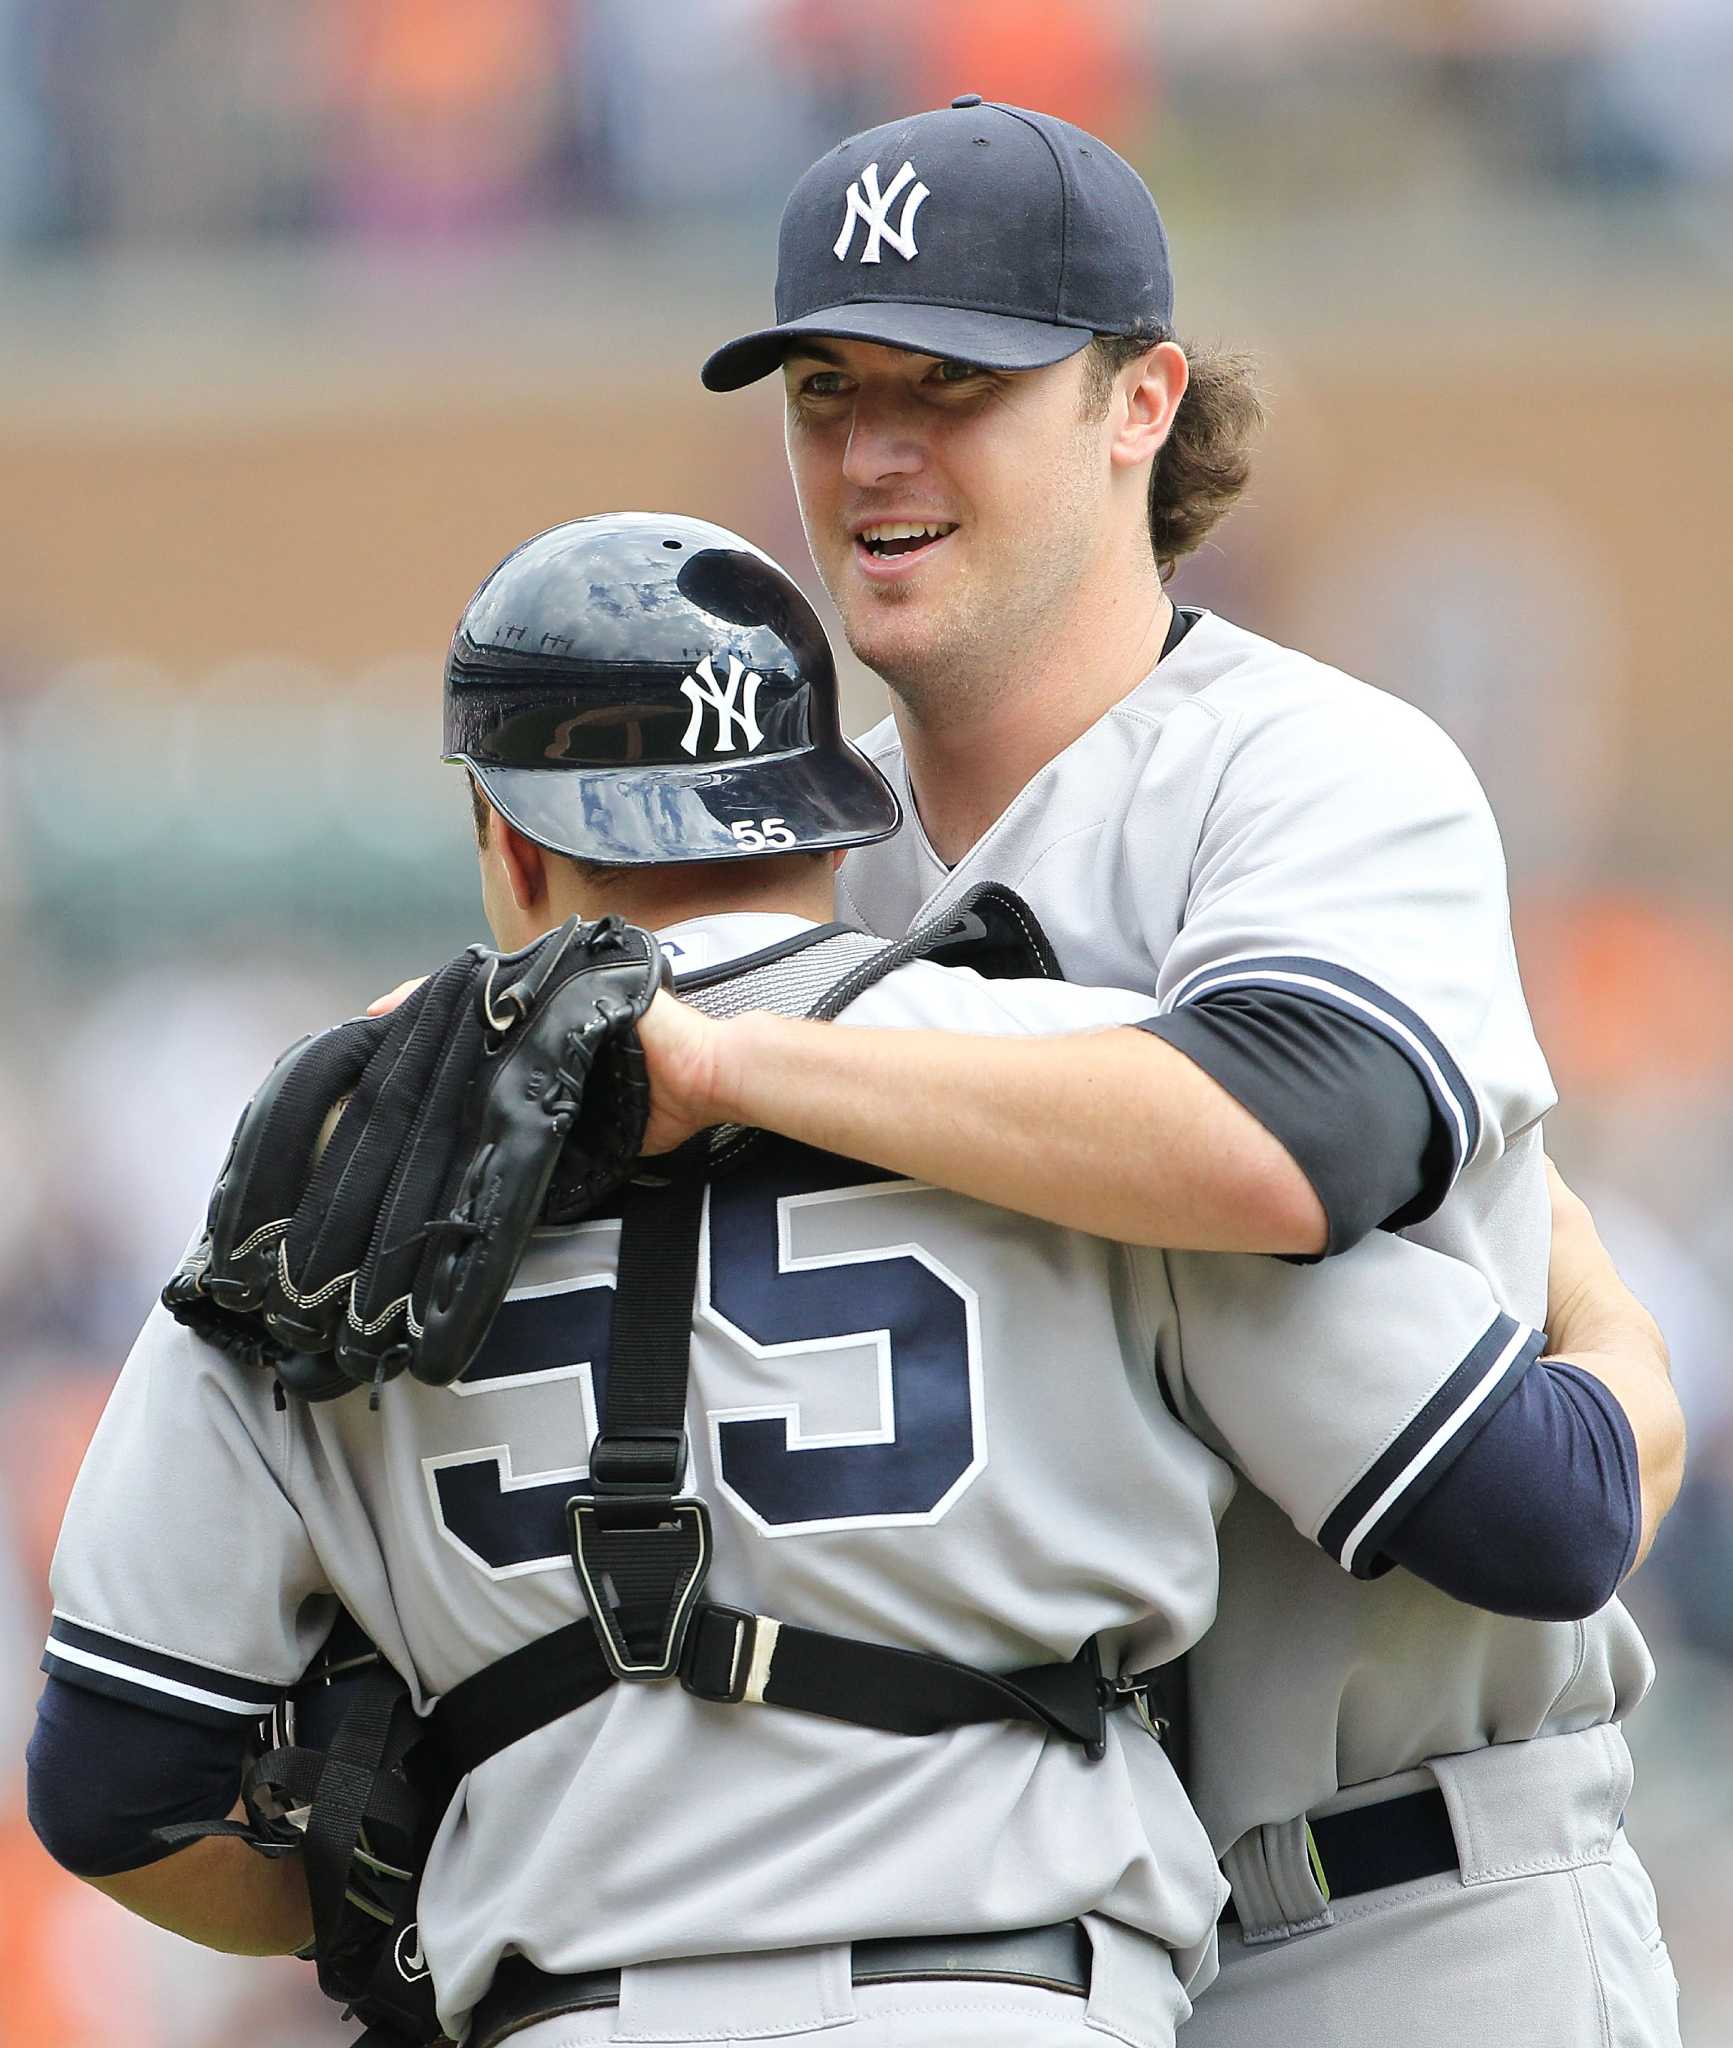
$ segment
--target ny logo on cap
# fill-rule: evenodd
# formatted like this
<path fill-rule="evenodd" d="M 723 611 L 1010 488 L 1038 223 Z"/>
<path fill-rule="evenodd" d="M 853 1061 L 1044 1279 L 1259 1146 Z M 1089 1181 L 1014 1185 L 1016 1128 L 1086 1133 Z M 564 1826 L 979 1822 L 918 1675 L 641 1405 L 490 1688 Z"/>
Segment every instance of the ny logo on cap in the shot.
<path fill-rule="evenodd" d="M 857 218 L 866 224 L 866 240 L 859 262 L 879 263 L 881 242 L 887 241 L 907 261 L 919 254 L 913 233 L 915 216 L 930 190 L 917 180 L 904 201 L 899 226 L 893 229 L 888 220 L 889 209 L 905 186 L 918 177 L 912 164 L 906 159 L 889 186 L 880 193 L 878 163 L 871 163 L 847 190 L 845 219 L 833 252 L 840 261 L 847 257 Z"/>
<path fill-rule="evenodd" d="M 747 752 L 755 750 L 763 738 L 756 716 L 756 698 L 763 679 L 733 655 L 729 655 L 727 681 L 719 682 L 714 672 L 710 655 L 703 658 L 682 681 L 681 690 L 691 704 L 691 715 L 680 745 L 689 756 L 697 754 L 706 708 L 716 713 L 716 728 L 713 751 L 718 754 L 735 750 L 734 731 L 739 728 L 741 744 Z"/>

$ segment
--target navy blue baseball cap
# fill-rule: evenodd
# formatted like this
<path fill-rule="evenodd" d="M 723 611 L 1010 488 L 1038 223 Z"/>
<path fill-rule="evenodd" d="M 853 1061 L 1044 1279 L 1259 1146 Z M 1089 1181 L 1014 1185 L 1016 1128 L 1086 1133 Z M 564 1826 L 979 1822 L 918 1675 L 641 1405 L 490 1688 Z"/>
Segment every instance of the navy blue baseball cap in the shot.
<path fill-rule="evenodd" d="M 1038 368 L 1073 356 L 1097 333 L 1129 334 L 1170 328 L 1173 293 L 1166 234 L 1153 197 L 1137 172 L 1101 140 L 1056 117 L 965 94 L 945 109 L 919 114 L 854 135 L 819 160 L 798 182 L 781 216 L 775 324 L 738 338 L 714 352 L 702 367 L 703 384 L 715 391 L 738 389 L 773 372 L 802 335 L 876 343 L 1005 370 Z"/>

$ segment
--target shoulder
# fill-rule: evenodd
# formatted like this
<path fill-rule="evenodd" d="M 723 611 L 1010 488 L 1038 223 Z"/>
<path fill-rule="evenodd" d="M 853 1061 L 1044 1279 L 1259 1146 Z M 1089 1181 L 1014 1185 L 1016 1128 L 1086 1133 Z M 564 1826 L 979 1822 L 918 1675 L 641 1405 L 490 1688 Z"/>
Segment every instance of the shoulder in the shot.
<path fill-rule="evenodd" d="M 1108 989 L 1085 988 L 1052 979 L 988 979 L 968 968 L 943 966 L 915 959 L 894 970 L 855 999 L 836 1020 L 842 1024 L 872 1028 L 937 1029 L 987 1036 L 1056 1035 L 1144 1021 L 1156 1007 L 1150 996 Z"/>
<path fill-rule="evenodd" d="M 1303 652 L 1210 616 L 1181 644 L 1179 658 L 1199 639 L 1193 685 L 1194 701 L 1212 713 L 1224 736 L 1224 768 L 1243 756 L 1280 755 L 1294 773 L 1309 767 L 1335 781 L 1373 774 L 1409 785 L 1424 779 L 1465 799 L 1481 800 L 1478 779 L 1457 745 L 1432 718 L 1400 697 Z"/>

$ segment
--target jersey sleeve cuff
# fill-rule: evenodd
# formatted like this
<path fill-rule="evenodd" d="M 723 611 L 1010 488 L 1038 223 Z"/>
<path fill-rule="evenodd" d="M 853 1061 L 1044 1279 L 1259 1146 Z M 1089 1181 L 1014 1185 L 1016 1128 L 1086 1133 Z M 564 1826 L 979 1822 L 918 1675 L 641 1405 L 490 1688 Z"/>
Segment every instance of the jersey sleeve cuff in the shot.
<path fill-rule="evenodd" d="M 287 1688 L 184 1659 L 55 1615 L 39 1668 L 58 1680 L 166 1714 L 214 1726 L 241 1726 L 268 1716 L 282 1699 Z"/>
<path fill-rule="evenodd" d="M 1174 989 L 1166 1005 L 1170 1013 L 1227 990 L 1246 988 L 1282 990 L 1340 1011 L 1381 1035 L 1410 1063 L 1428 1096 L 1443 1143 L 1441 1157 L 1418 1198 L 1385 1222 L 1396 1229 L 1434 1213 L 1481 1142 L 1482 1118 L 1475 1091 L 1443 1043 L 1417 1013 L 1367 977 L 1322 959 L 1284 955 L 1251 957 L 1211 964 L 1195 971 Z"/>
<path fill-rule="evenodd" d="M 1382 1549 L 1383 1539 L 1433 1486 L 1500 1407 L 1544 1349 L 1545 1335 L 1500 1313 L 1452 1373 L 1382 1451 L 1324 1519 L 1315 1538 L 1320 1546 L 1356 1578 L 1371 1579 L 1390 1567 Z"/>

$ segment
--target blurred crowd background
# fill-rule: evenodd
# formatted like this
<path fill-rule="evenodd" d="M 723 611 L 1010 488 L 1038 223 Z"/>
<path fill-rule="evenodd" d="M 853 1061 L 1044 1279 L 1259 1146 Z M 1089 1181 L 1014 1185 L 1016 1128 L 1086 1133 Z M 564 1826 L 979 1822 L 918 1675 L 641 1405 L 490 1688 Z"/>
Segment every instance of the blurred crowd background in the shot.
<path fill-rule="evenodd" d="M 1633 1591 L 1662 1675 L 1631 1731 L 1640 1766 L 1629 1829 L 1657 1878 L 1695 2044 L 1733 2037 L 1733 856 L 1733 512 L 1733 11 L 1713 0 L 1225 0 L 1187 9 L 1146 0 L 299 0 L 0 0 L 0 945 L 0 1909 L 0 2048 L 304 2048 L 345 2035 L 297 1965 L 226 1962 L 141 1926 L 46 1864 L 23 1825 L 20 1757 L 36 1690 L 46 1565 L 66 1486 L 114 1371 L 195 1221 L 234 1114 L 280 1047 L 481 933 L 462 783 L 437 761 L 440 654 L 460 605 L 497 558 L 542 525 L 626 505 L 719 517 L 808 573 L 781 455 L 776 392 L 705 396 L 698 360 L 768 307 L 779 202 L 809 158 L 853 128 L 969 90 L 1062 112 L 1107 136 L 1151 177 L 1174 238 L 1182 333 L 1259 350 L 1276 410 L 1252 499 L 1177 589 L 1419 702 L 1459 738 L 1487 782 L 1505 829 L 1525 980 L 1562 1094 L 1551 1142 L 1668 1331 L 1694 1437 L 1687 1492 Z M 853 728 L 877 715 L 876 685 L 850 673 Z"/>

